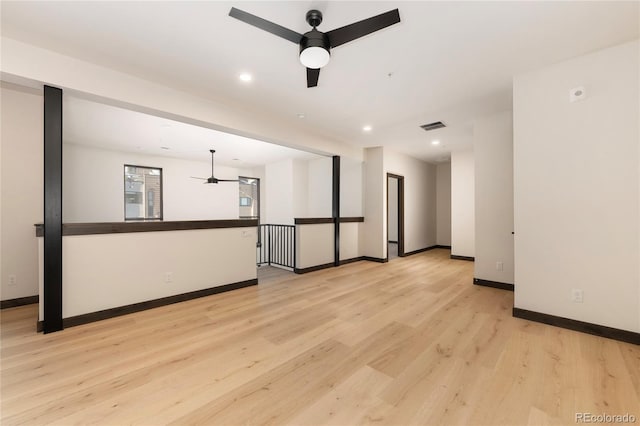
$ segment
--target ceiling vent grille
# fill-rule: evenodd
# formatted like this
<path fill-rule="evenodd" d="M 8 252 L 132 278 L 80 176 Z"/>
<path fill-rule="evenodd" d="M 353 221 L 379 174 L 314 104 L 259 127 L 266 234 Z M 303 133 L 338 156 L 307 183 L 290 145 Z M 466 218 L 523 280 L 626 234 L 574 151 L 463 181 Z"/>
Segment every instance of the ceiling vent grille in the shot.
<path fill-rule="evenodd" d="M 429 131 L 441 128 L 446 127 L 446 125 L 440 121 L 439 121 L 427 124 L 425 124 L 420 126 L 423 130 L 428 131 Z"/>

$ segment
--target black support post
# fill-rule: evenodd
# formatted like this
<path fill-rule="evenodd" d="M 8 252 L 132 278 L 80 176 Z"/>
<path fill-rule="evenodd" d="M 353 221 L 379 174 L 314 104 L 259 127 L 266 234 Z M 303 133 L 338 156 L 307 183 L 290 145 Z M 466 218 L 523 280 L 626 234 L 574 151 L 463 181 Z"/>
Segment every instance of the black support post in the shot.
<path fill-rule="evenodd" d="M 332 179 L 332 216 L 334 224 L 334 266 L 340 266 L 340 248 L 339 250 L 340 242 L 340 156 L 333 156 Z"/>
<path fill-rule="evenodd" d="M 62 97 L 63 93 L 61 89 L 44 85 L 44 263 L 44 308 L 43 329 L 44 333 L 55 332 L 63 329 L 62 314 Z"/>

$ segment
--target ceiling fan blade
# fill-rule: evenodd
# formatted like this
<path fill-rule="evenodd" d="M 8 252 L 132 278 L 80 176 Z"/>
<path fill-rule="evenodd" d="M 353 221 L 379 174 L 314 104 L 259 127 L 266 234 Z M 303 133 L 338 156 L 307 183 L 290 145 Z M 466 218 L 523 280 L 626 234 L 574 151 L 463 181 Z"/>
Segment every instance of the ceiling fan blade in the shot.
<path fill-rule="evenodd" d="M 221 179 L 217 179 L 218 182 L 239 182 L 239 180 L 237 179 L 233 180 Z"/>
<path fill-rule="evenodd" d="M 280 37 L 288 40 L 294 43 L 298 44 L 302 38 L 302 35 L 294 31 L 259 17 L 233 7 L 232 7 L 228 15 L 239 20 Z"/>
<path fill-rule="evenodd" d="M 190 178 L 202 180 L 207 180 L 207 178 L 198 177 L 192 176 L 190 176 Z"/>
<path fill-rule="evenodd" d="M 308 88 L 317 86 L 319 77 L 320 69 L 315 69 L 307 68 L 307 86 Z"/>
<path fill-rule="evenodd" d="M 329 37 L 331 47 L 333 48 L 369 34 L 400 22 L 400 18 L 398 8 L 367 19 L 329 31 L 325 34 Z"/>

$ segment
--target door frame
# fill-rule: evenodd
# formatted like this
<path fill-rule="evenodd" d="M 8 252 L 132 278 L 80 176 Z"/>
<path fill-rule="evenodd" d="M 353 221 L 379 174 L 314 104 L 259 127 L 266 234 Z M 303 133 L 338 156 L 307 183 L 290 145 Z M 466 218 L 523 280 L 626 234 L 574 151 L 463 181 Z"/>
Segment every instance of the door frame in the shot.
<path fill-rule="evenodd" d="M 397 195 L 398 225 L 398 257 L 405 257 L 404 244 L 404 231 L 405 227 L 404 208 L 404 176 L 391 173 L 387 173 L 386 186 L 387 193 L 386 200 L 386 213 L 387 225 L 385 231 L 385 243 L 387 246 L 387 260 L 389 257 L 388 251 L 389 237 L 388 233 L 389 207 L 389 178 L 393 178 L 397 180 Z"/>

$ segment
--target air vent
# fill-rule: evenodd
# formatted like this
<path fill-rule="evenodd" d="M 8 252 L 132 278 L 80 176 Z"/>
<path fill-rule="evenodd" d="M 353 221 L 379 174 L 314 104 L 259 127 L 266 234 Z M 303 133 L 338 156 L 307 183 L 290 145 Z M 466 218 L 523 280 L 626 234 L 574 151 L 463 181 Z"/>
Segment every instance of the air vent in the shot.
<path fill-rule="evenodd" d="M 420 126 L 423 130 L 428 131 L 429 131 L 441 128 L 446 127 L 446 125 L 440 121 L 439 121 L 427 124 L 425 124 Z"/>

